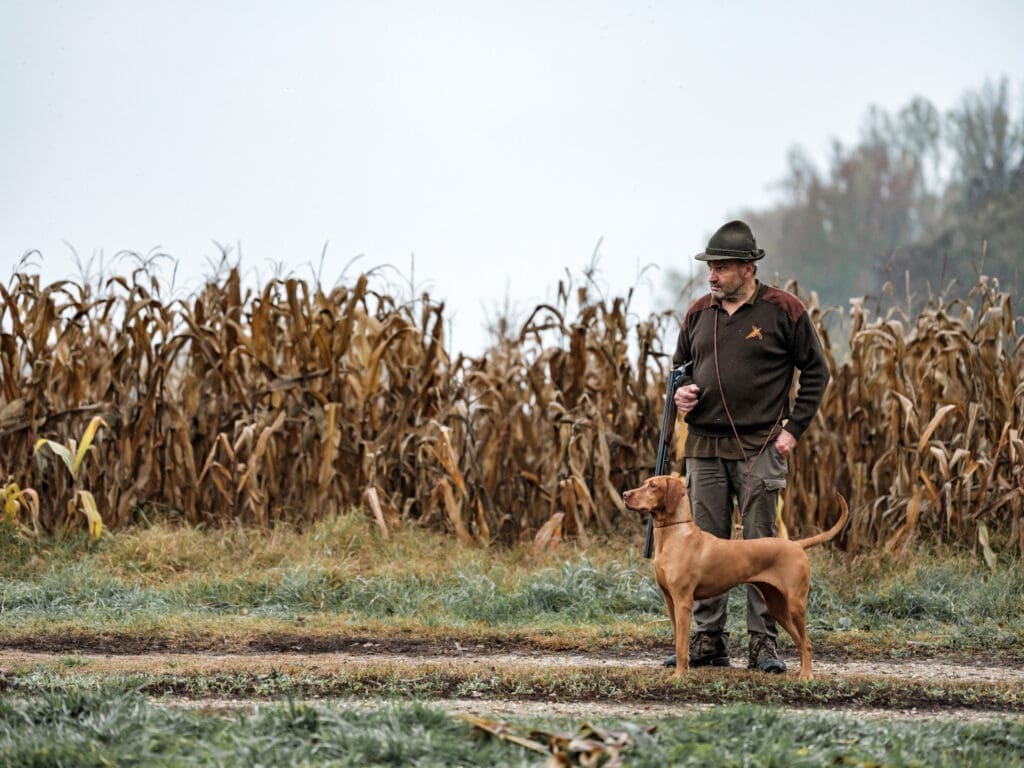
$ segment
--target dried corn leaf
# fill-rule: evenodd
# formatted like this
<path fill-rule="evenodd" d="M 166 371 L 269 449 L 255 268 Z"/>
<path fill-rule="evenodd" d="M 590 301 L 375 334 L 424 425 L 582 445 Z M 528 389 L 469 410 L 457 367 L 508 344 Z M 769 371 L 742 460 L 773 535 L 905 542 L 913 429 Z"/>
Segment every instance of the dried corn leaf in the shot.
<path fill-rule="evenodd" d="M 381 532 L 382 539 L 385 541 L 390 541 L 390 535 L 381 505 L 377 489 L 374 487 L 369 487 L 364 491 L 364 496 L 370 508 L 376 522 Z"/>

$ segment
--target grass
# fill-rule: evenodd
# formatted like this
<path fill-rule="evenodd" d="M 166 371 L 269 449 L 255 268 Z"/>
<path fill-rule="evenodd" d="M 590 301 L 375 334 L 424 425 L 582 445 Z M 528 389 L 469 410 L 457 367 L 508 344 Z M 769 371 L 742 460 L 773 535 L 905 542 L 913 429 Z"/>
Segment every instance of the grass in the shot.
<path fill-rule="evenodd" d="M 625 765 L 1024 765 L 1024 697 L 1015 683 L 820 675 L 811 683 L 733 669 L 696 671 L 679 683 L 642 665 L 553 664 L 527 658 L 499 663 L 471 652 L 446 658 L 416 658 L 449 647 L 630 652 L 668 649 L 670 630 L 649 562 L 639 557 L 640 531 L 589 540 L 587 547 L 563 543 L 531 557 L 527 546 L 508 548 L 463 547 L 436 533 L 409 526 L 382 542 L 367 519 L 354 513 L 322 521 L 303 533 L 285 526 L 270 530 L 235 528 L 207 531 L 161 523 L 109 532 L 97 543 L 75 535 L 26 540 L 0 530 L 0 646 L 48 649 L 48 656 L 10 654 L 0 670 L 0 765 L 538 765 L 546 758 L 504 739 L 489 737 L 444 709 L 451 700 L 480 702 L 576 702 L 672 706 L 672 713 L 597 720 L 597 727 L 621 736 Z M 818 655 L 888 658 L 911 656 L 1021 663 L 1024 635 L 1019 621 L 1024 579 L 1019 562 L 1000 562 L 993 572 L 968 552 L 921 553 L 900 559 L 848 555 L 824 548 L 810 552 L 815 573 L 808 619 Z M 565 744 L 586 725 L 563 718 L 516 716 L 496 730 L 534 741 Z M 391 646 L 399 655 L 353 663 L 342 652 L 297 656 L 292 650 L 357 650 L 365 642 Z M 239 710 L 180 707 L 175 702 L 228 697 L 249 702 Z M 729 631 L 743 637 L 744 592 L 732 591 Z M 999 711 L 1007 717 L 972 723 L 948 717 L 957 710 Z M 936 714 L 926 721 L 900 719 L 900 711 Z M 893 714 L 883 720 L 860 716 L 873 707 Z M 270 653 L 232 656 L 222 652 L 256 650 Z"/>
<path fill-rule="evenodd" d="M 6 765 L 201 765 L 466 766 L 475 765 L 520 766 L 540 764 L 543 756 L 510 742 L 509 736 L 565 746 L 581 724 L 564 718 L 514 718 L 503 722 L 504 738 L 489 737 L 443 709 L 416 703 L 312 703 L 293 700 L 231 712 L 162 706 L 132 687 L 115 684 L 92 690 L 75 687 L 54 688 L 29 696 L 0 698 L 0 762 Z M 830 713 L 796 714 L 768 706 L 737 704 L 663 718 L 654 729 L 649 722 L 603 718 L 588 727 L 605 738 L 590 745 L 599 755 L 613 740 L 622 746 L 625 763 L 632 766 L 729 766 L 920 765 L 939 766 L 1024 765 L 1024 723 L 1018 719 L 980 723 L 876 721 Z"/>
<path fill-rule="evenodd" d="M 114 688 L 93 692 L 72 688 L 48 692 L 28 699 L 0 701 L 0 731 L 0 762 L 6 765 L 66 765 L 85 766 L 132 765 L 161 766 L 194 765 L 242 766 L 263 765 L 279 766 L 321 764 L 362 766 L 427 764 L 474 765 L 479 758 L 494 765 L 510 752 L 500 744 L 480 745 L 465 738 L 465 729 L 442 710 L 416 705 L 396 707 L 344 709 L 293 703 L 230 716 L 151 706 L 142 694 Z"/>
<path fill-rule="evenodd" d="M 354 513 L 322 521 L 303 533 L 285 526 L 272 530 L 232 528 L 206 531 L 160 523 L 106 534 L 98 543 L 87 543 L 80 535 L 31 540 L 6 535 L 0 542 L 0 640 L 61 636 L 145 638 L 167 645 L 194 645 L 213 640 L 236 645 L 282 635 L 329 638 L 370 634 L 420 638 L 455 637 L 470 642 L 519 642 L 547 647 L 609 648 L 667 646 L 671 633 L 648 561 L 639 558 L 640 535 L 592 539 L 586 548 L 563 543 L 531 558 L 525 546 L 512 548 L 461 547 L 448 537 L 418 528 L 405 528 L 389 542 L 380 541 L 364 516 Z M 1024 577 L 1017 561 L 1003 561 L 992 572 L 970 553 L 919 554 L 909 558 L 851 557 L 831 550 L 811 550 L 814 581 L 807 615 L 817 651 L 861 657 L 927 655 L 1022 659 L 1024 633 L 1018 618 L 1024 601 Z M 738 639 L 744 635 L 743 589 L 731 592 L 729 631 Z"/>

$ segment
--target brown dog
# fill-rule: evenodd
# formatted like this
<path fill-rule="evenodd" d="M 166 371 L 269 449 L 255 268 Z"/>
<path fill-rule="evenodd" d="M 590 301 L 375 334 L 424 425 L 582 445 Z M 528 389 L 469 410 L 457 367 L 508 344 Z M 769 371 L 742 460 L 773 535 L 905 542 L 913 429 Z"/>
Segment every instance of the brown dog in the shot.
<path fill-rule="evenodd" d="M 650 478 L 642 487 L 624 492 L 623 499 L 629 509 L 653 515 L 654 537 L 654 569 L 656 580 L 663 594 L 673 627 L 677 661 L 674 677 L 681 677 L 689 667 L 689 633 L 694 600 L 716 596 L 742 583 L 753 584 L 761 591 L 770 613 L 792 637 L 800 655 L 800 679 L 812 679 L 811 661 L 812 650 L 806 627 L 806 606 L 810 583 L 810 562 L 804 550 L 832 539 L 841 531 L 848 518 L 848 506 L 840 494 L 841 513 L 839 521 L 828 531 L 797 541 L 769 537 L 751 540 L 724 540 L 704 532 L 694 523 L 684 483 L 679 477 L 665 475 Z"/>

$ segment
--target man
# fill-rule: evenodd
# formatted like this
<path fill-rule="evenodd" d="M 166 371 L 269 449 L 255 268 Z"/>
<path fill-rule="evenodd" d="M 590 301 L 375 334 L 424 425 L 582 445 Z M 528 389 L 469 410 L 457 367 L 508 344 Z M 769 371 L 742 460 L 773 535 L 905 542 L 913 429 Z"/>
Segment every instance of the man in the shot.
<path fill-rule="evenodd" d="M 792 294 L 757 281 L 757 261 L 764 257 L 748 225 L 738 220 L 723 225 L 709 240 L 706 250 L 694 257 L 708 264 L 710 293 L 695 302 L 686 313 L 672 360 L 675 367 L 690 359 L 694 363 L 692 379 L 675 390 L 674 402 L 688 424 L 685 445 L 685 473 L 694 519 L 700 528 L 721 538 L 731 538 L 734 497 L 738 504 L 745 539 L 776 535 L 777 496 L 786 483 L 787 457 L 815 416 L 830 376 L 818 337 L 802 302 Z M 729 666 L 726 626 L 727 594 L 696 602 L 693 614 L 696 626 L 690 645 L 690 666 Z M 747 584 L 748 667 L 772 673 L 782 673 L 787 668 L 777 652 L 777 628 L 758 589 Z M 799 386 L 793 404 L 790 398 L 795 369 L 799 369 Z M 664 663 L 675 666 L 674 655 Z"/>

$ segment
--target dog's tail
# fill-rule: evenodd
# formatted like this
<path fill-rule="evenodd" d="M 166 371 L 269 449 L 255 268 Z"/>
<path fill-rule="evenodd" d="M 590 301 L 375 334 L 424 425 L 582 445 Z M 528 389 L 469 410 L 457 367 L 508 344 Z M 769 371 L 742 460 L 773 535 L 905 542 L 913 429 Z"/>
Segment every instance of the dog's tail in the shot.
<path fill-rule="evenodd" d="M 796 541 L 802 548 L 806 549 L 828 541 L 835 537 L 843 528 L 848 520 L 849 512 L 847 502 L 841 494 L 837 494 L 841 507 L 841 514 L 839 519 L 834 526 L 828 530 L 810 537 Z"/>

